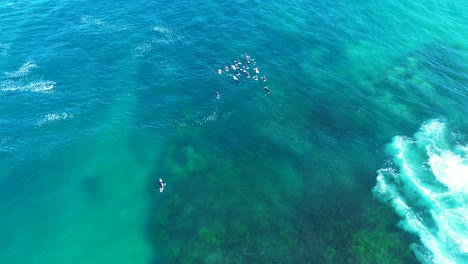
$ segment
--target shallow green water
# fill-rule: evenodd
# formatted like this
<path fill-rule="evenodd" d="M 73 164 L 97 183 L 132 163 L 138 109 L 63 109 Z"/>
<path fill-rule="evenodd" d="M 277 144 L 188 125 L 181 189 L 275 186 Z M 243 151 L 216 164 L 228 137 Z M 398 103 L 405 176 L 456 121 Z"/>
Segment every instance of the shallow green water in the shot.
<path fill-rule="evenodd" d="M 405 175 L 392 148 L 396 136 L 411 136 L 427 123 L 441 122 L 452 143 L 446 150 L 461 156 L 461 178 L 468 177 L 464 170 L 468 158 L 454 149 L 466 147 L 468 101 L 467 80 L 467 6 L 461 1 L 417 1 L 412 3 L 303 1 L 240 1 L 225 3 L 200 1 L 146 2 L 103 1 L 97 2 L 52 1 L 18 1 L 0 5 L 0 115 L 0 262 L 5 263 L 390 263 L 434 262 L 440 256 L 449 256 L 454 263 L 466 260 L 466 248 L 456 246 L 467 242 L 466 236 L 454 239 L 454 248 L 438 251 L 427 247 L 419 229 L 398 227 L 401 211 L 378 192 L 376 179 L 387 167 Z M 268 82 L 249 80 L 242 74 L 238 85 L 232 79 L 232 71 L 218 75 L 217 70 L 242 58 L 248 53 Z M 397 194 L 404 198 L 414 187 L 396 185 Z M 410 161 L 417 167 L 424 167 L 430 157 L 422 156 Z M 167 183 L 163 193 L 158 193 L 156 185 L 160 177 Z M 450 188 L 450 184 L 436 181 L 436 188 Z M 416 173 L 416 178 L 423 180 L 436 172 L 431 170 L 423 177 Z M 419 207 L 409 199 L 408 203 L 417 215 Z M 272 91 L 269 95 L 262 89 L 265 84 Z M 420 214 L 429 223 L 433 216 Z M 463 209 L 466 199 L 456 204 Z M 420 210 L 431 211 L 430 205 Z M 457 195 L 466 196 L 462 189 Z"/>

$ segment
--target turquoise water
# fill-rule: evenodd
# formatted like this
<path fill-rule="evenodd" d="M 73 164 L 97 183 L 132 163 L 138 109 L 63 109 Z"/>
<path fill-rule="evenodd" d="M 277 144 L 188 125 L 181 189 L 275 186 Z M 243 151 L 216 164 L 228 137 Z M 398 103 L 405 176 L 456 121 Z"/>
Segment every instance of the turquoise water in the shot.
<path fill-rule="evenodd" d="M 468 6 L 462 0 L 442 1 L 417 0 L 407 4 L 384 1 L 236 1 L 227 3 L 211 1 L 20 1 L 0 2 L 0 263 L 462 263 L 468 261 L 467 207 L 468 157 L 468 86 Z M 233 71 L 216 73 L 239 58 L 245 67 L 244 52 L 254 59 L 248 80 L 242 72 L 238 85 L 232 80 Z M 253 80 L 253 65 L 268 82 Z M 156 189 L 159 177 L 168 184 L 162 194 Z M 268 84 L 270 95 L 262 89 Z"/>

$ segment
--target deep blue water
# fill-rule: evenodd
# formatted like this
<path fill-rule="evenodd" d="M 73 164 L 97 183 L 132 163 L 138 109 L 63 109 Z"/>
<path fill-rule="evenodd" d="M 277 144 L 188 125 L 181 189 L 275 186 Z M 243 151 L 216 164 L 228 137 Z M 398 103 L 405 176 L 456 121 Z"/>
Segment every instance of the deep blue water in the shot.
<path fill-rule="evenodd" d="M 468 261 L 467 207 L 468 193 L 468 85 L 468 6 L 461 0 L 440 1 L 418 0 L 407 4 L 384 1 L 167 1 L 20 1 L 0 2 L 0 263 L 414 263 L 463 263 Z M 159 177 L 167 183 L 163 193 L 156 188 Z M 239 76 L 230 66 L 239 59 Z"/>

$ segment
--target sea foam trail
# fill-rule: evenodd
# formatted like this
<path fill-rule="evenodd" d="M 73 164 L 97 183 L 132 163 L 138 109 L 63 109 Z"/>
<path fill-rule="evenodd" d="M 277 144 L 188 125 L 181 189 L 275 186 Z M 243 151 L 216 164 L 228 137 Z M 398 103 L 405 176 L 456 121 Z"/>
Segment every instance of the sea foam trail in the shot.
<path fill-rule="evenodd" d="M 46 92 L 54 88 L 54 87 L 56 83 L 52 81 L 35 81 L 27 83 L 16 82 L 6 81 L 5 81 L 0 83 L 0 91 L 6 92 L 13 91 L 19 91 L 40 92 Z"/>
<path fill-rule="evenodd" d="M 412 244 L 411 248 L 422 263 L 468 263 L 468 146 L 456 141 L 461 136 L 448 131 L 445 123 L 439 120 L 431 120 L 423 125 L 413 138 L 408 138 L 400 136 L 395 137 L 388 147 L 388 151 L 393 157 L 395 167 L 383 168 L 378 171 L 377 184 L 373 190 L 374 195 L 382 201 L 390 203 L 402 219 L 398 225 L 407 231 L 417 235 L 420 239 L 421 244 Z"/>
<path fill-rule="evenodd" d="M 73 118 L 73 115 L 65 112 L 61 113 L 53 113 L 45 115 L 41 120 L 37 122 L 37 125 L 40 126 L 47 124 L 48 124 L 59 121 L 60 120 L 64 120 L 69 118 Z"/>
<path fill-rule="evenodd" d="M 13 72 L 7 72 L 4 74 L 8 77 L 12 78 L 23 77 L 29 74 L 31 70 L 32 69 L 37 68 L 37 64 L 31 61 L 27 61 L 29 62 L 24 63 L 19 69 Z"/>
<path fill-rule="evenodd" d="M 48 90 L 53 89 L 56 83 L 52 81 L 39 80 L 35 80 L 36 78 L 30 76 L 33 70 L 39 66 L 32 61 L 28 61 L 20 66 L 16 71 L 8 72 L 4 72 L 5 78 L 0 83 L 0 91 L 4 92 L 19 91 L 36 92 L 45 93 L 52 92 Z"/>

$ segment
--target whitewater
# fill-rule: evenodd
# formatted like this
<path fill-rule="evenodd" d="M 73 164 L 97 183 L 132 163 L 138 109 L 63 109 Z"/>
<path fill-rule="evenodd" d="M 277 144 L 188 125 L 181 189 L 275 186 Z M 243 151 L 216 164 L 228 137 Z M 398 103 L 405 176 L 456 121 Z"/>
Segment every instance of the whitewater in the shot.
<path fill-rule="evenodd" d="M 393 158 L 394 166 L 383 168 L 378 171 L 377 184 L 373 191 L 375 196 L 383 201 L 391 204 L 403 220 L 398 224 L 401 228 L 418 236 L 421 242 L 410 246 L 422 263 L 466 263 L 468 259 L 468 144 L 466 144 L 466 135 L 450 131 L 445 120 L 430 120 L 424 124 L 413 137 L 397 136 L 388 147 L 388 152 Z"/>
<path fill-rule="evenodd" d="M 229 263 L 467 263 L 467 249 L 468 49 L 467 0 L 366 1 L 238 0 L 228 2 L 199 0 L 131 1 L 13 0 L 0 3 L 0 264 L 112 263 L 116 264 Z M 157 187 L 158 178 L 168 184 L 161 194 Z"/>

